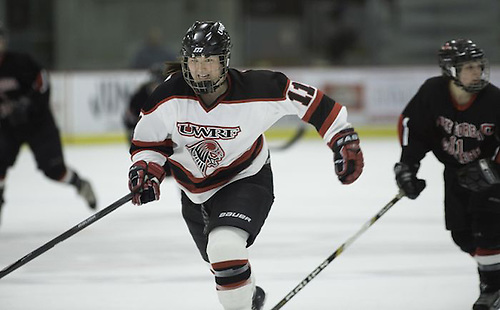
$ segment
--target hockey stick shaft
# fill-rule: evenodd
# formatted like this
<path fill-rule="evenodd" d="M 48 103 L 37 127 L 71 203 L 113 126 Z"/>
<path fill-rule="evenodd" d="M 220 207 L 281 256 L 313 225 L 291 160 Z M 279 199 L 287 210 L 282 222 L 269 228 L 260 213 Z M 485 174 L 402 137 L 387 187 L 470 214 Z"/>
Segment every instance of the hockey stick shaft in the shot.
<path fill-rule="evenodd" d="M 346 241 L 333 253 L 324 261 L 312 272 L 284 297 L 277 305 L 272 308 L 272 310 L 276 310 L 280 309 L 292 298 L 320 273 L 324 269 L 362 234 L 380 218 L 393 206 L 403 197 L 404 197 L 404 193 L 400 192 L 387 204 L 374 216 L 368 221 L 352 236 Z"/>
<path fill-rule="evenodd" d="M 130 193 L 119 199 L 107 207 L 96 213 L 48 242 L 31 252 L 26 255 L 7 267 L 0 271 L 0 279 L 4 277 L 47 251 L 53 247 L 57 244 L 65 240 L 87 227 L 94 223 L 118 208 L 126 203 L 132 199 L 133 195 L 134 194 Z"/>
<path fill-rule="evenodd" d="M 285 150 L 289 148 L 297 142 L 306 132 L 306 127 L 305 125 L 301 125 L 296 131 L 290 140 L 289 140 L 282 145 L 274 148 L 270 148 L 273 150 L 277 150 L 281 151 Z"/>

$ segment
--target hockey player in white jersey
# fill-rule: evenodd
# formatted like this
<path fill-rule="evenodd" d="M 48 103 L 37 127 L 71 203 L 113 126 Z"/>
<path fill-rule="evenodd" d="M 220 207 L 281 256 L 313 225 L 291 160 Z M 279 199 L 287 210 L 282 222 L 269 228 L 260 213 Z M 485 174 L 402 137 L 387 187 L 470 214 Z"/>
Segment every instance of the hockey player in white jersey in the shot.
<path fill-rule="evenodd" d="M 182 41 L 182 60 L 177 71 L 158 87 L 144 105 L 133 136 L 131 154 L 133 163 L 129 171 L 129 188 L 134 194 L 133 203 L 138 205 L 159 199 L 161 183 L 167 166 L 181 189 L 182 213 L 191 234 L 204 260 L 209 262 L 214 276 L 219 300 L 225 310 L 253 310 L 262 309 L 265 297 L 264 291 L 256 285 L 248 257 L 248 247 L 253 244 L 263 225 L 274 201 L 273 184 L 270 156 L 264 132 L 285 115 L 297 115 L 305 122 L 312 124 L 333 152 L 335 173 L 343 184 L 350 184 L 360 176 L 364 165 L 358 135 L 347 120 L 347 109 L 314 87 L 290 80 L 283 73 L 264 70 L 240 71 L 229 67 L 231 39 L 222 23 L 210 21 L 197 22 L 189 28 Z"/>

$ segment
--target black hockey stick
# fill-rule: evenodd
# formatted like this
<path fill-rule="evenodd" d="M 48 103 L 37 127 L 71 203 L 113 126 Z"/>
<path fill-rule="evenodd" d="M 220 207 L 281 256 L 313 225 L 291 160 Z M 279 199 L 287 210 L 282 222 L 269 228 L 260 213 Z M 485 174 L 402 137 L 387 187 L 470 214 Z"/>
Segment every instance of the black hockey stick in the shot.
<path fill-rule="evenodd" d="M 299 140 L 303 137 L 307 130 L 305 129 L 307 129 L 305 125 L 300 125 L 300 126 L 295 132 L 293 136 L 287 141 L 283 144 L 279 146 L 270 146 L 270 150 L 273 151 L 281 151 L 285 150 L 289 148 L 293 145 Z"/>
<path fill-rule="evenodd" d="M 46 243 L 41 246 L 35 250 L 29 253 L 17 261 L 0 271 L 0 279 L 4 277 L 15 270 L 24 265 L 33 259 L 44 253 L 53 247 L 57 244 L 67 239 L 78 232 L 89 226 L 126 203 L 132 199 L 133 195 L 134 194 L 130 193 L 116 201 L 104 209 L 96 213 L 78 224 L 65 232 Z"/>
<path fill-rule="evenodd" d="M 352 236 L 344 243 L 312 272 L 303 280 L 292 290 L 275 306 L 270 310 L 276 310 L 280 309 L 292 298 L 320 273 L 324 269 L 338 256 L 349 246 L 362 234 L 371 226 L 381 217 L 397 202 L 404 196 L 404 192 L 400 192 L 386 205 L 374 216 L 368 221 L 364 224 L 358 232 Z"/>

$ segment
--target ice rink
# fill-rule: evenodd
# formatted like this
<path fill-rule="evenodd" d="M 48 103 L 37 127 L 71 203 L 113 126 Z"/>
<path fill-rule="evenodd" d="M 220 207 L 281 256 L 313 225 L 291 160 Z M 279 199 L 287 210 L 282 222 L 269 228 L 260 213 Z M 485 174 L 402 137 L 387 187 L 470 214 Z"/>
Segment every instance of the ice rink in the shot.
<path fill-rule="evenodd" d="M 127 204 L 0 280 L 0 310 L 102 310 L 221 310 L 214 289 L 214 281 L 208 267 L 201 259 L 180 215 L 179 192 L 171 179 L 162 184 L 161 201 L 138 207 Z M 444 227 L 443 212 L 442 168 L 430 153 L 423 161 L 419 176 L 427 180 L 427 188 L 417 200 L 402 199 L 331 264 L 282 308 L 290 310 L 370 309 L 399 310 L 469 310 L 479 293 L 475 262 L 456 247 Z M 269 293 L 265 309 L 269 310 L 397 194 L 392 168 L 399 157 L 399 146 L 396 139 L 372 139 L 361 140 L 366 162 L 364 173 L 355 184 L 346 187 L 337 181 L 333 168 L 331 151 L 319 140 L 302 141 L 286 151 L 272 153 L 276 200 L 269 217 L 255 244 L 250 249 L 250 259 L 257 282 Z M 9 171 L 5 196 L 6 202 L 0 228 L 0 270 L 93 214 L 72 188 L 50 181 L 37 171 L 29 149 L 24 148 L 14 168 Z M 102 209 L 127 193 L 127 172 L 130 164 L 127 144 L 114 145 L 66 146 L 65 151 L 67 164 L 92 181 Z"/>

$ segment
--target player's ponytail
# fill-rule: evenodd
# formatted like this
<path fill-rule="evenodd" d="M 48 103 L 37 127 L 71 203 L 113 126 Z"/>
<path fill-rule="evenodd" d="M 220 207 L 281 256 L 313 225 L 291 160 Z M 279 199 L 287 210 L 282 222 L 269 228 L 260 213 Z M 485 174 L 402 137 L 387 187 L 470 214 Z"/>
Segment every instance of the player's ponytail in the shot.
<path fill-rule="evenodd" d="M 180 62 L 167 62 L 166 61 L 165 66 L 164 76 L 169 76 L 182 71 L 182 66 Z"/>

